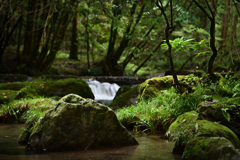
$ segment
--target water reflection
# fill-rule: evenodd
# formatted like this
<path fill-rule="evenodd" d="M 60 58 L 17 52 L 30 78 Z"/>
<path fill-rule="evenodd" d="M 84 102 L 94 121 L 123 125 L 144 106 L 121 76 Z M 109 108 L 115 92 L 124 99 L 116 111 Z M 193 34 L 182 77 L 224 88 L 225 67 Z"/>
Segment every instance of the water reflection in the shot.
<path fill-rule="evenodd" d="M 107 149 L 89 150 L 88 151 L 84 150 L 79 150 L 59 152 L 53 152 L 41 154 L 30 154 L 32 155 L 26 154 L 25 147 L 17 144 L 18 135 L 21 133 L 21 125 L 0 125 L 0 159 L 3 160 L 175 160 L 182 159 L 179 157 L 175 157 L 171 152 L 174 145 L 173 143 L 162 139 L 158 136 L 154 136 L 134 135 L 139 143 L 139 146 L 132 146 L 116 148 Z"/>

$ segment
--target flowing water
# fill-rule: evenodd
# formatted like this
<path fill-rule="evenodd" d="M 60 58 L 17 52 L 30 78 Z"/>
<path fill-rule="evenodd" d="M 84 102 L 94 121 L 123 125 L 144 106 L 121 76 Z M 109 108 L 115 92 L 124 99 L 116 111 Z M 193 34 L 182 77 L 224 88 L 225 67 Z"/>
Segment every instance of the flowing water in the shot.
<path fill-rule="evenodd" d="M 21 128 L 23 125 L 16 124 L 6 125 L 0 125 L 0 160 L 181 160 L 180 156 L 173 155 L 171 152 L 175 144 L 162 139 L 158 136 L 153 136 L 135 135 L 135 137 L 140 144 L 137 146 L 132 146 L 116 148 L 107 149 L 89 150 L 79 150 L 59 152 L 53 152 L 38 154 L 28 154 L 25 149 L 25 147 L 18 144 L 17 141 L 18 137 L 21 132 Z"/>
<path fill-rule="evenodd" d="M 121 87 L 115 83 L 111 84 L 106 82 L 102 83 L 96 80 L 90 79 L 88 79 L 86 80 L 93 93 L 95 97 L 95 100 L 99 102 L 101 102 L 105 104 L 110 104 L 110 103 L 114 98 L 118 89 Z"/>

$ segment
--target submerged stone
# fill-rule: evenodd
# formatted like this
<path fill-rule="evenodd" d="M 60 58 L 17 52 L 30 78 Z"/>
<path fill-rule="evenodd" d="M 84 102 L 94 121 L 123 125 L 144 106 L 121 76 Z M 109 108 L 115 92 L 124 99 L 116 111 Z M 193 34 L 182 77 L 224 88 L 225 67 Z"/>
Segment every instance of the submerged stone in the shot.
<path fill-rule="evenodd" d="M 117 146 L 136 145 L 138 144 L 134 137 L 128 132 L 126 128 L 121 125 L 117 118 L 115 114 L 110 108 L 106 106 L 96 102 L 90 99 L 86 99 L 74 94 L 70 94 L 60 99 L 56 107 L 51 110 L 36 124 L 30 137 L 28 141 L 28 149 L 39 150 L 55 151 L 59 150 L 80 149 L 96 148 Z"/>

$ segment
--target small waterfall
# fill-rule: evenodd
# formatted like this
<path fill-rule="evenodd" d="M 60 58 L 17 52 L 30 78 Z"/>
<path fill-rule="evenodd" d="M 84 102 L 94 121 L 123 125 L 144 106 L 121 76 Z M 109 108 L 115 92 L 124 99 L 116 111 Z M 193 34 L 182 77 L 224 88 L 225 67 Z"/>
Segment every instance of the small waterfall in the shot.
<path fill-rule="evenodd" d="M 87 82 L 93 93 L 95 97 L 95 100 L 101 102 L 105 104 L 109 104 L 114 98 L 116 94 L 116 93 L 120 87 L 116 84 L 115 83 L 111 84 L 106 82 L 102 83 L 99 82 L 99 81 L 91 79 L 90 79 L 88 80 L 87 81 Z"/>

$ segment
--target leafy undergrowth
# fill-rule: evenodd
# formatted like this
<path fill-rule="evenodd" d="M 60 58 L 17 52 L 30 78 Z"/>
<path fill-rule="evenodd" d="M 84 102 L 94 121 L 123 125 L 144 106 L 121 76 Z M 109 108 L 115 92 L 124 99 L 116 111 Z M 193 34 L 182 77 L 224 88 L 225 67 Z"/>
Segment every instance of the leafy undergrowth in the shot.
<path fill-rule="evenodd" d="M 56 103 L 56 101 L 52 99 L 48 98 L 39 97 L 37 98 L 31 99 L 27 98 L 25 99 L 15 100 L 7 104 L 1 106 L 0 111 L 0 122 L 10 123 L 16 121 L 17 121 L 20 123 L 25 123 L 29 124 L 33 123 L 43 116 L 45 112 L 53 107 Z"/>
<path fill-rule="evenodd" d="M 117 112 L 118 119 L 122 122 L 121 123 L 129 129 L 134 129 L 139 132 L 145 132 L 147 131 L 152 133 L 163 132 L 167 131 L 172 122 L 180 115 L 186 112 L 190 111 L 195 110 L 200 103 L 204 101 L 211 101 L 215 100 L 223 105 L 223 110 L 227 119 L 230 119 L 231 112 L 236 112 L 236 107 L 240 105 L 233 103 L 238 103 L 239 99 L 240 91 L 240 80 L 235 80 L 231 78 L 223 78 L 218 81 L 214 83 L 212 82 L 208 83 L 200 82 L 193 88 L 193 93 L 186 92 L 182 94 L 177 93 L 177 91 L 173 88 L 168 90 L 164 90 L 155 97 L 149 100 L 142 100 L 135 105 L 134 105 L 120 109 Z"/>
<path fill-rule="evenodd" d="M 117 112 L 118 119 L 127 127 L 134 123 L 134 127 L 136 131 L 150 131 L 151 133 L 155 133 L 159 131 L 166 131 L 171 123 L 180 115 L 188 111 L 194 110 L 202 100 L 199 96 L 191 94 L 183 94 L 179 95 L 173 87 L 168 90 L 163 90 L 162 93 L 155 97 L 150 100 L 143 100 L 134 105 L 120 109 Z"/>

